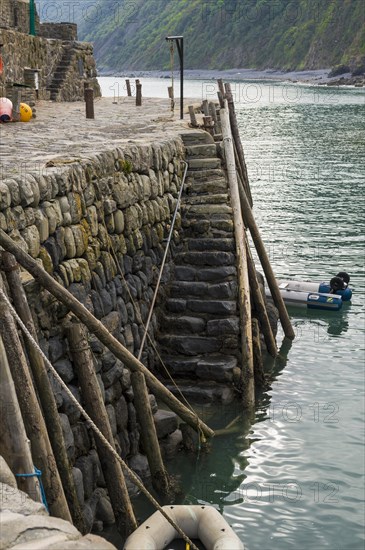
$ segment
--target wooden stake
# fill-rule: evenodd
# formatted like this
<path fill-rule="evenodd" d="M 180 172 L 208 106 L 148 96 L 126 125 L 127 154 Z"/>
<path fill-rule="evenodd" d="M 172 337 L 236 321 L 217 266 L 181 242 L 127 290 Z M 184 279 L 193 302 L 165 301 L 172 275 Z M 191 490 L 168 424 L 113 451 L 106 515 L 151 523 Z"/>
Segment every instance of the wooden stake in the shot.
<path fill-rule="evenodd" d="M 253 203 L 252 198 L 249 182 L 248 174 L 244 154 L 243 148 L 240 136 L 234 104 L 234 101 L 230 83 L 225 84 L 226 97 L 228 102 L 230 115 L 230 119 L 232 132 L 233 137 L 237 151 L 239 162 L 243 176 L 243 180 L 246 193 L 251 207 Z"/>
<path fill-rule="evenodd" d="M 131 85 L 130 86 L 130 81 L 131 80 L 127 79 L 124 81 L 126 82 L 127 96 L 130 97 L 132 96 Z"/>
<path fill-rule="evenodd" d="M 27 434 L 30 440 L 34 465 L 42 471 L 42 479 L 51 515 L 64 519 L 72 523 L 72 521 L 49 439 L 44 421 L 35 392 L 26 359 L 18 336 L 17 327 L 6 303 L 0 293 L 0 331 L 11 368 L 14 382 Z M 0 276 L 0 287 L 3 288 Z"/>
<path fill-rule="evenodd" d="M 202 103 L 202 108 L 203 112 L 206 117 L 210 116 L 209 109 L 208 100 L 204 99 Z"/>
<path fill-rule="evenodd" d="M 218 90 L 217 94 L 221 110 L 222 109 L 224 108 L 224 94 L 223 94 L 219 91 Z"/>
<path fill-rule="evenodd" d="M 203 116 L 203 121 L 204 129 L 208 132 L 213 136 L 214 134 L 214 124 L 211 116 Z"/>
<path fill-rule="evenodd" d="M 221 110 L 221 121 L 223 137 L 230 191 L 231 203 L 233 212 L 238 272 L 239 294 L 238 298 L 241 324 L 242 371 L 242 380 L 244 391 L 244 402 L 247 407 L 253 407 L 255 402 L 254 387 L 254 373 L 252 340 L 251 309 L 249 282 L 245 241 L 245 229 L 242 217 L 239 188 L 236 171 L 232 136 L 230 126 L 228 105 L 225 99 L 225 108 Z"/>
<path fill-rule="evenodd" d="M 49 436 L 64 490 L 75 526 L 82 532 L 87 532 L 79 501 L 77 497 L 74 480 L 65 445 L 61 423 L 52 389 L 42 357 L 30 342 L 28 338 L 23 338 L 27 355 L 32 371 L 35 384 L 42 408 Z M 17 312 L 36 342 L 37 336 L 33 320 L 21 280 L 18 266 L 14 256 L 4 251 L 1 256 L 1 266 L 5 272 L 14 306 Z"/>
<path fill-rule="evenodd" d="M 192 127 L 198 127 L 198 125 L 195 113 L 194 108 L 191 104 L 188 108 L 190 116 L 191 123 Z"/>
<path fill-rule="evenodd" d="M 25 473 L 33 473 L 34 467 L 29 444 L 22 417 L 16 392 L 3 342 L 0 335 L 0 404 L 1 408 L 0 439 L 1 454 L 14 474 Z M 39 483 L 37 477 L 16 477 L 18 488 L 26 493 L 35 501 L 42 502 Z"/>
<path fill-rule="evenodd" d="M 263 387 L 265 382 L 263 366 L 263 361 L 261 349 L 260 331 L 259 324 L 258 320 L 254 316 L 252 319 L 252 334 L 253 342 L 254 364 L 254 371 L 255 387 Z"/>
<path fill-rule="evenodd" d="M 224 85 L 223 83 L 223 79 L 219 79 L 217 80 L 219 92 L 217 93 L 220 93 L 222 97 L 222 99 L 224 99 L 225 93 Z M 224 107 L 224 104 L 221 106 Z"/>
<path fill-rule="evenodd" d="M 136 106 L 142 106 L 142 85 L 138 80 L 138 84 L 136 80 Z"/>
<path fill-rule="evenodd" d="M 15 256 L 19 264 L 32 274 L 34 278 L 61 302 L 65 305 L 88 327 L 89 331 L 96 335 L 103 344 L 132 371 L 140 371 L 144 373 L 147 384 L 154 395 L 161 400 L 185 422 L 191 426 L 197 431 L 202 431 L 206 437 L 212 437 L 214 433 L 205 423 L 201 421 L 197 415 L 185 406 L 139 361 L 107 330 L 101 322 L 97 319 L 76 299 L 61 285 L 50 276 L 30 255 L 25 252 L 0 228 L 0 245 Z"/>
<path fill-rule="evenodd" d="M 167 472 L 164 466 L 161 454 L 159 443 L 151 409 L 145 378 L 142 372 L 133 372 L 131 378 L 135 397 L 134 404 L 137 414 L 139 423 L 141 427 L 141 435 L 143 446 L 147 456 L 152 478 L 153 485 L 156 491 L 165 494 L 169 494 L 170 485 Z"/>
<path fill-rule="evenodd" d="M 263 269 L 275 304 L 278 310 L 281 323 L 286 337 L 293 340 L 296 337 L 293 329 L 282 297 L 273 271 L 263 242 L 261 238 L 260 233 L 253 215 L 253 213 L 244 189 L 240 184 L 239 189 L 242 211 L 245 224 L 249 229 Z"/>
<path fill-rule="evenodd" d="M 109 419 L 93 365 L 93 357 L 89 347 L 87 329 L 78 321 L 74 318 L 72 323 L 67 328 L 67 337 L 77 374 L 86 411 L 96 425 L 115 450 L 115 445 Z M 127 536 L 138 527 L 126 485 L 121 465 L 100 440 L 96 435 L 96 441 L 98 452 L 108 491 L 119 530 L 122 534 Z"/>
<path fill-rule="evenodd" d="M 266 344 L 267 350 L 272 357 L 276 357 L 277 353 L 277 347 L 275 338 L 273 334 L 268 315 L 265 302 L 259 284 L 255 267 L 247 237 L 246 239 L 246 245 L 248 269 L 250 285 L 255 311 L 260 322 L 261 328 Z"/>
<path fill-rule="evenodd" d="M 211 102 L 209 104 L 209 113 L 214 123 L 214 134 L 221 133 L 220 128 L 218 128 L 218 121 L 217 116 L 215 103 Z"/>
<path fill-rule="evenodd" d="M 94 111 L 94 90 L 91 88 L 86 88 L 85 91 L 85 96 L 86 114 L 86 118 L 89 119 L 93 119 L 95 118 Z"/>

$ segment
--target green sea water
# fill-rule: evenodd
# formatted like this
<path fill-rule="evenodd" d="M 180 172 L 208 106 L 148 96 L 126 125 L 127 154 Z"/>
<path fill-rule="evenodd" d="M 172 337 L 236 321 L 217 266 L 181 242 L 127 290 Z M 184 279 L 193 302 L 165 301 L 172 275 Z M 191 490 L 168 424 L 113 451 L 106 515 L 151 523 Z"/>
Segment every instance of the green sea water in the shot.
<path fill-rule="evenodd" d="M 309 312 L 302 310 L 289 310 L 297 337 L 290 347 L 279 330 L 280 355 L 276 361 L 266 358 L 266 368 L 272 382 L 257 398 L 256 413 L 249 419 L 238 405 L 201 411 L 213 428 L 222 428 L 238 417 L 232 433 L 214 439 L 210 453 L 198 456 L 180 454 L 169 468 L 182 479 L 186 503 L 211 503 L 221 511 L 239 535 L 248 550 L 321 550 L 362 550 L 364 546 L 364 442 L 364 346 L 365 342 L 364 257 L 365 95 L 363 89 L 339 89 L 290 84 L 261 82 L 233 82 L 238 120 L 250 178 L 256 218 L 277 277 L 302 280 L 327 281 L 339 271 L 347 271 L 351 276 L 354 299 L 339 312 Z M 193 81 L 186 84 L 186 96 L 195 97 L 207 91 L 211 82 Z M 143 503 L 136 503 L 140 516 L 143 520 L 152 510 Z M 167 84 L 156 81 L 152 84 L 158 89 Z"/>

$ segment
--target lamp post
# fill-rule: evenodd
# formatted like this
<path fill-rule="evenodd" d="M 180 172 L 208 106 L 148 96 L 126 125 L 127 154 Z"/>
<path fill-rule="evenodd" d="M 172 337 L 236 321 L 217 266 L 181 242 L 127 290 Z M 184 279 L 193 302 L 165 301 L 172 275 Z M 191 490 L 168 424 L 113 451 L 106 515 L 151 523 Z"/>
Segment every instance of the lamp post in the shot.
<path fill-rule="evenodd" d="M 184 110 L 183 112 L 184 106 L 184 36 L 167 36 L 166 39 L 168 41 L 175 41 L 176 43 L 180 61 L 180 119 L 184 119 Z"/>

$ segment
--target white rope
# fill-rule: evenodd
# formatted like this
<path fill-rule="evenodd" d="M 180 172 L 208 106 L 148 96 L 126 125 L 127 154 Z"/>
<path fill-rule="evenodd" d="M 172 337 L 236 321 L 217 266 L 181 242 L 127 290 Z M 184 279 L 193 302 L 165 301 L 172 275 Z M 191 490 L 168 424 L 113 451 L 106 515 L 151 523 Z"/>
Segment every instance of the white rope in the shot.
<path fill-rule="evenodd" d="M 33 346 L 41 356 L 49 370 L 60 384 L 79 411 L 86 420 L 91 428 L 97 435 L 102 442 L 106 447 L 118 461 L 122 467 L 128 474 L 133 482 L 142 492 L 180 535 L 187 544 L 189 544 L 192 550 L 199 550 L 182 530 L 164 510 L 135 474 L 118 454 L 74 396 L 57 372 L 29 331 L 10 302 L 4 291 L 0 287 L 0 294 L 8 306 L 11 313 L 18 324 Z"/>

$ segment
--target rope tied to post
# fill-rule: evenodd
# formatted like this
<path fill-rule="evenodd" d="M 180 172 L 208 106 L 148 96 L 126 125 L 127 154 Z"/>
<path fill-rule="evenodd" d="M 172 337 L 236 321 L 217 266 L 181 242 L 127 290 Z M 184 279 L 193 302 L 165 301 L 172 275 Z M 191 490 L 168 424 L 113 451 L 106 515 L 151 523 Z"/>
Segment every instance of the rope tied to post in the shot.
<path fill-rule="evenodd" d="M 32 477 L 37 477 L 39 483 L 42 501 L 42 502 L 46 509 L 49 514 L 49 509 L 48 505 L 44 488 L 41 477 L 43 472 L 34 466 L 34 472 L 32 473 L 19 473 L 14 475 L 17 477 L 27 478 Z"/>

